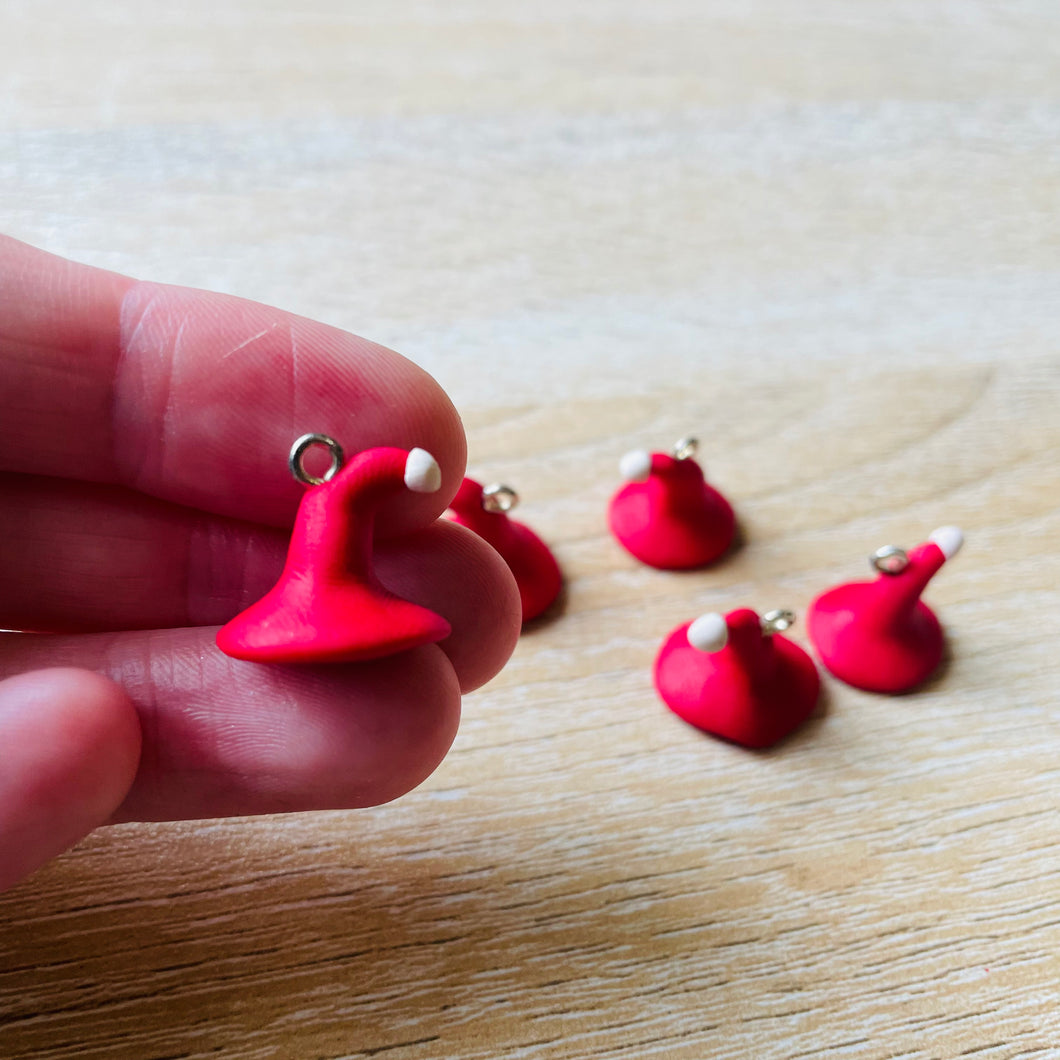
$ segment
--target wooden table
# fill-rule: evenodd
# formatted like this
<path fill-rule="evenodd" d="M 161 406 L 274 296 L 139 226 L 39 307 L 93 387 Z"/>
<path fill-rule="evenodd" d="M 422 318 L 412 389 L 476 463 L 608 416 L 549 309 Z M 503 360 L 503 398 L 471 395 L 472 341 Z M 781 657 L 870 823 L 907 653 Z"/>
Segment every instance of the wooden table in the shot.
<path fill-rule="evenodd" d="M 1046 0 L 1000 5 L 981 0 L 695 0 L 394 3 L 13 3 L 0 11 L 0 184 L 6 230 L 49 249 L 141 276 L 228 290 L 331 321 L 396 347 L 433 371 L 466 413 L 472 470 L 520 489 L 523 517 L 554 545 L 568 579 L 564 613 L 526 632 L 507 670 L 468 700 L 452 755 L 421 790 L 379 810 L 105 829 L 0 900 L 0 1057 L 106 1060 L 237 1058 L 898 1057 L 1060 1056 L 1060 708 L 1058 702 L 1060 435 L 1060 8 Z M 887 541 L 909 545 L 950 521 L 964 526 L 969 543 L 928 594 L 950 633 L 945 671 L 915 696 L 861 694 L 828 679 L 820 715 L 782 747 L 756 755 L 700 735 L 664 710 L 651 689 L 650 663 L 665 632 L 702 611 L 789 606 L 801 612 L 823 587 L 866 574 L 864 555 Z M 696 432 L 710 477 L 737 505 L 747 545 L 713 570 L 669 576 L 636 565 L 606 534 L 605 511 L 621 453 L 634 446 L 661 448 Z"/>

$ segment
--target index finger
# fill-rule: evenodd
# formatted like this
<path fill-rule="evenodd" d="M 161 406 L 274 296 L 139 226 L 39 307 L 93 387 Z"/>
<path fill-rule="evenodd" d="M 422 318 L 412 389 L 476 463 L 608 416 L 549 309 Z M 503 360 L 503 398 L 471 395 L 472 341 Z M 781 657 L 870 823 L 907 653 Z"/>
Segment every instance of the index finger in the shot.
<path fill-rule="evenodd" d="M 3 363 L 0 415 L 0 469 L 121 484 L 175 503 L 277 526 L 290 523 L 303 490 L 288 474 L 286 457 L 293 439 L 310 432 L 331 435 L 349 452 L 380 445 L 427 449 L 439 461 L 444 481 L 436 495 L 402 493 L 381 517 L 385 529 L 398 532 L 427 524 L 440 514 L 462 480 L 466 449 L 459 417 L 445 393 L 427 373 L 393 351 L 346 332 L 251 301 L 184 288 L 136 281 L 54 257 L 10 239 L 0 238 L 0 357 Z"/>

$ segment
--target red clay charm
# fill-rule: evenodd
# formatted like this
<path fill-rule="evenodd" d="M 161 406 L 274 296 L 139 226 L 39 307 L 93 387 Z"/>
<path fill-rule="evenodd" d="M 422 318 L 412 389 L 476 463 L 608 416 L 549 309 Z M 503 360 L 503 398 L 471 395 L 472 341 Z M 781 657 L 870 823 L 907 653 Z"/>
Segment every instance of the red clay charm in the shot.
<path fill-rule="evenodd" d="M 721 493 L 706 483 L 702 469 L 693 457 L 697 446 L 694 438 L 679 441 L 671 454 L 632 451 L 621 460 L 620 470 L 627 483 L 612 498 L 609 508 L 609 525 L 616 539 L 637 559 L 658 569 L 691 569 L 711 563 L 727 551 L 734 537 L 735 521 L 733 509 Z"/>
<path fill-rule="evenodd" d="M 269 593 L 224 626 L 217 635 L 218 648 L 234 658 L 267 663 L 323 663 L 373 659 L 445 638 L 451 630 L 448 621 L 428 609 L 394 596 L 377 580 L 372 565 L 373 526 L 379 502 L 406 487 L 418 492 L 434 492 L 441 484 L 437 462 L 422 449 L 377 448 L 358 453 L 343 466 L 341 447 L 325 435 L 307 435 L 297 441 L 291 453 L 291 467 L 297 479 L 310 485 L 299 507 L 284 570 L 277 584 Z M 310 478 L 300 464 L 305 450 L 313 444 L 327 445 L 332 455 L 332 468 L 323 478 Z"/>
<path fill-rule="evenodd" d="M 502 485 L 482 486 L 471 478 L 465 478 L 450 506 L 449 516 L 453 521 L 474 531 L 495 549 L 507 563 L 515 578 L 521 598 L 523 622 L 527 622 L 543 613 L 557 597 L 562 585 L 562 573 L 550 549 L 529 527 L 510 518 L 507 513 L 519 502 L 514 490 Z"/>
<path fill-rule="evenodd" d="M 795 620 L 789 611 L 771 611 L 761 618 L 750 609 L 738 609 L 724 616 L 716 613 L 707 614 L 674 630 L 664 643 L 655 661 L 654 684 L 665 703 L 683 720 L 708 733 L 749 748 L 759 749 L 772 746 L 799 727 L 813 713 L 820 691 L 820 676 L 811 658 L 795 643 L 779 634 Z"/>
<path fill-rule="evenodd" d="M 964 537 L 957 527 L 943 527 L 931 533 L 929 541 L 906 553 L 892 546 L 879 549 L 872 558 L 873 566 L 881 572 L 874 581 L 846 583 L 825 592 L 814 600 L 808 612 L 808 632 L 826 668 L 849 685 L 869 691 L 895 694 L 909 691 L 924 682 L 939 666 L 944 652 L 944 635 L 938 619 L 920 597 L 931 578 L 961 546 Z"/>

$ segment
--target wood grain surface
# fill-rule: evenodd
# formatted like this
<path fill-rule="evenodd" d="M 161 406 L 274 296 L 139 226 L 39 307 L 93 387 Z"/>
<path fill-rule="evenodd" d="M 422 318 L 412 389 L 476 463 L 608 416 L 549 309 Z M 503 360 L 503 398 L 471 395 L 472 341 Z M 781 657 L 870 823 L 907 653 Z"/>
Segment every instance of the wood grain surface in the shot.
<path fill-rule="evenodd" d="M 96 1060 L 422 1058 L 1060 1057 L 1060 475 L 1060 8 L 1050 0 L 722 0 L 342 3 L 6 2 L 0 10 L 0 208 L 6 231 L 46 248 L 141 276 L 233 291 L 325 319 L 392 345 L 432 370 L 465 412 L 473 471 L 519 489 L 522 517 L 553 544 L 568 579 L 561 611 L 527 629 L 505 672 L 468 699 L 454 751 L 421 790 L 378 810 L 104 829 L 0 899 L 0 1057 Z M 969 543 L 928 592 L 950 635 L 944 671 L 914 696 L 860 694 L 829 679 L 817 717 L 778 749 L 754 754 L 706 738 L 667 713 L 650 686 L 653 653 L 670 628 L 708 609 L 804 607 L 818 590 L 866 574 L 865 556 L 881 543 L 915 544 L 941 522 L 963 525 Z M 640 567 L 608 538 L 604 517 L 620 454 L 634 446 L 661 448 L 695 432 L 711 480 L 735 502 L 745 545 L 717 568 L 677 576 Z"/>

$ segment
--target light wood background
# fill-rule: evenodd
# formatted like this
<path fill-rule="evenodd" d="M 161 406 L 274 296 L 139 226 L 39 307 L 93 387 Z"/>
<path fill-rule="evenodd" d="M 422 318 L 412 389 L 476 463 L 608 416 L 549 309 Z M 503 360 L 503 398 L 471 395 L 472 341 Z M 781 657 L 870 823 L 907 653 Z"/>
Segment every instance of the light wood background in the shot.
<path fill-rule="evenodd" d="M 565 613 L 528 631 L 506 671 L 469 699 L 453 753 L 423 789 L 379 810 L 106 829 L 0 900 L 0 1056 L 99 1060 L 421 1058 L 1060 1057 L 1060 479 L 1060 9 L 1054 0 L 548 0 L 156 2 L 7 0 L 0 9 L 0 220 L 9 233 L 74 257 L 146 277 L 227 290 L 328 320 L 394 346 L 432 370 L 466 413 L 473 470 L 519 488 L 522 516 L 553 544 L 569 580 Z M 707 609 L 804 607 L 824 586 L 866 574 L 865 555 L 880 543 L 912 544 L 946 521 L 964 525 L 969 542 L 928 593 L 949 631 L 952 659 L 919 694 L 895 699 L 858 693 L 829 680 L 819 716 L 778 750 L 754 755 L 704 737 L 672 717 L 653 696 L 648 667 L 671 627 Z M 748 544 L 718 568 L 678 577 L 640 568 L 608 539 L 604 512 L 623 450 L 664 446 L 696 432 L 711 479 L 736 503 Z"/>

